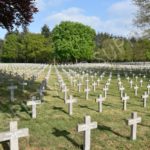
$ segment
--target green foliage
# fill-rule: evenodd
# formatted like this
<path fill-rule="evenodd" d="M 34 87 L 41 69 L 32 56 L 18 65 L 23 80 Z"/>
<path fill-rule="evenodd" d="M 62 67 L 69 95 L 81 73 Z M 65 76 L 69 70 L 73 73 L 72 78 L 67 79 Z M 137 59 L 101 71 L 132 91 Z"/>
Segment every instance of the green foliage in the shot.
<path fill-rule="evenodd" d="M 46 38 L 49 38 L 51 34 L 49 27 L 46 25 L 44 25 L 41 30 L 41 34 Z"/>
<path fill-rule="evenodd" d="M 58 61 L 63 61 L 68 62 L 66 61 L 71 61 L 75 62 L 76 61 L 80 61 L 87 60 L 87 61 L 91 60 L 93 56 L 93 52 L 95 45 L 94 39 L 95 37 L 95 31 L 88 26 L 86 26 L 80 23 L 78 23 L 66 21 L 67 22 L 61 22 L 60 25 L 56 26 L 53 30 L 52 32 L 52 36 L 54 47 L 55 56 Z"/>
<path fill-rule="evenodd" d="M 27 32 L 28 33 L 19 33 L 21 34 L 12 33 L 7 35 L 5 40 L 2 57 L 4 61 L 15 61 L 13 60 L 20 62 L 44 62 L 49 62 L 51 58 L 52 49 L 51 45 L 52 45 L 47 38 L 40 34 L 31 33 Z"/>

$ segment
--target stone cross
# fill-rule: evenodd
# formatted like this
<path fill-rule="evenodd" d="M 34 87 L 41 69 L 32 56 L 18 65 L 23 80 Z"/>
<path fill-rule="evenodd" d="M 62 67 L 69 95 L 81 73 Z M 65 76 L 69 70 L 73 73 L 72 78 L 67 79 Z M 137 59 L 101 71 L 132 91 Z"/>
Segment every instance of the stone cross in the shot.
<path fill-rule="evenodd" d="M 134 81 L 130 80 L 130 88 L 132 88 L 133 84 L 133 82 Z"/>
<path fill-rule="evenodd" d="M 129 75 L 127 78 L 127 79 L 129 83 L 129 78 L 130 80 Z"/>
<path fill-rule="evenodd" d="M 99 86 L 100 81 L 99 77 L 97 80 L 97 85 Z"/>
<path fill-rule="evenodd" d="M 78 129 L 78 132 L 84 131 L 84 150 L 90 150 L 91 144 L 91 139 L 90 141 L 91 137 L 91 130 L 97 128 L 97 122 L 91 122 L 91 117 L 89 116 L 85 116 L 85 124 L 78 124 L 77 131 Z"/>
<path fill-rule="evenodd" d="M 72 115 L 73 113 L 73 103 L 77 102 L 77 100 L 75 98 L 74 100 L 71 94 L 70 97 L 70 98 L 66 100 L 66 104 L 70 104 L 68 106 L 69 115 Z"/>
<path fill-rule="evenodd" d="M 130 97 L 128 96 L 127 96 L 126 92 L 125 94 L 122 98 L 123 104 L 123 110 L 127 110 L 127 104 L 126 106 L 127 103 L 127 99 L 128 101 Z"/>
<path fill-rule="evenodd" d="M 86 94 L 86 100 L 88 100 L 88 97 L 90 90 L 88 87 L 84 90 Z"/>
<path fill-rule="evenodd" d="M 148 96 L 147 92 L 145 92 L 143 96 L 142 94 L 143 104 L 143 106 L 146 107 L 146 104 Z"/>
<path fill-rule="evenodd" d="M 147 87 L 148 91 L 148 96 L 150 93 L 150 85 L 149 83 Z"/>
<path fill-rule="evenodd" d="M 102 104 L 105 99 L 105 98 L 102 97 L 102 95 L 98 95 L 100 96 L 96 99 L 96 103 L 97 101 L 99 103 L 98 107 L 99 105 L 98 109 L 99 107 L 99 112 L 102 112 Z"/>
<path fill-rule="evenodd" d="M 97 84 L 94 80 L 94 83 L 92 84 L 94 92 L 95 92 Z"/>
<path fill-rule="evenodd" d="M 141 78 L 140 82 L 141 88 L 143 84 L 143 80 Z"/>
<path fill-rule="evenodd" d="M 32 106 L 32 118 L 36 118 L 36 105 L 41 104 L 41 101 L 40 100 L 36 100 L 36 97 L 33 96 L 32 99 L 32 101 L 28 101 L 27 104 L 28 106 Z"/>
<path fill-rule="evenodd" d="M 84 81 L 86 81 L 86 86 L 88 89 L 88 82 L 89 82 L 88 78 Z"/>
<path fill-rule="evenodd" d="M 81 90 L 82 83 L 79 81 L 77 85 L 78 87 L 78 92 L 82 91 Z"/>
<path fill-rule="evenodd" d="M 65 86 L 62 91 L 63 93 L 64 91 L 64 99 L 66 102 L 67 97 L 67 93 L 69 90 L 68 91 L 67 86 Z"/>
<path fill-rule="evenodd" d="M 8 90 L 10 90 L 10 99 L 12 103 L 15 99 L 14 96 L 14 90 L 17 89 L 17 86 L 11 85 L 12 86 L 8 86 Z"/>
<path fill-rule="evenodd" d="M 29 136 L 29 132 L 28 128 L 20 129 L 18 129 L 17 125 L 17 121 L 11 121 L 10 124 L 10 131 L 6 132 L 0 133 L 0 142 L 8 141 L 9 139 L 10 143 L 10 150 L 19 150 L 19 142 L 18 140 L 19 138 Z"/>
<path fill-rule="evenodd" d="M 104 94 L 106 99 L 107 95 L 108 88 L 105 86 L 105 88 L 103 88 Z"/>
<path fill-rule="evenodd" d="M 130 136 L 132 140 L 136 140 L 137 126 L 137 124 L 141 122 L 142 118 L 141 120 L 141 117 L 137 117 L 137 112 L 133 112 L 131 115 L 131 119 L 128 119 L 128 125 L 131 126 L 131 136 Z"/>
<path fill-rule="evenodd" d="M 22 86 L 22 90 L 24 93 L 24 87 L 27 86 L 27 82 L 24 82 L 20 83 Z"/>
<path fill-rule="evenodd" d="M 121 99 L 123 97 L 123 93 L 125 89 L 122 85 L 120 88 L 121 94 Z"/>
<path fill-rule="evenodd" d="M 137 92 L 139 87 L 136 85 L 134 88 L 135 92 L 135 96 L 137 96 Z"/>
<path fill-rule="evenodd" d="M 134 77 L 136 78 L 136 82 L 137 82 L 138 76 Z"/>

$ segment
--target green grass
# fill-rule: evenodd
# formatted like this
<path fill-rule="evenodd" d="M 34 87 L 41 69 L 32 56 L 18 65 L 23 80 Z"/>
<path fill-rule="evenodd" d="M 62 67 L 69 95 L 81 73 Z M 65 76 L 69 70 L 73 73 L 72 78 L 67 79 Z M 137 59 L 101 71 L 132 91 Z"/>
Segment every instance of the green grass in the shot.
<path fill-rule="evenodd" d="M 18 121 L 19 128 L 29 128 L 30 135 L 29 140 L 26 138 L 21 138 L 19 142 L 21 150 L 29 149 L 30 150 L 78 150 L 82 149 L 83 145 L 83 132 L 77 133 L 77 124 L 83 123 L 85 115 L 91 115 L 92 121 L 96 121 L 98 124 L 98 128 L 93 130 L 92 129 L 91 146 L 91 150 L 128 150 L 126 149 L 135 150 L 139 149 L 142 150 L 148 150 L 150 147 L 150 120 L 150 105 L 148 100 L 147 104 L 147 108 L 143 108 L 143 104 L 141 100 L 141 95 L 145 92 L 148 79 L 143 81 L 143 88 L 139 88 L 137 97 L 134 96 L 134 90 L 130 89 L 130 85 L 124 77 L 121 77 L 127 93 L 130 97 L 130 99 L 127 103 L 127 111 L 122 111 L 123 105 L 120 98 L 120 93 L 118 89 L 117 79 L 116 76 L 113 76 L 108 93 L 108 96 L 106 100 L 103 104 L 103 112 L 101 113 L 98 112 L 98 105 L 95 101 L 98 95 L 102 93 L 102 89 L 104 86 L 108 78 L 107 74 L 96 90 L 96 92 L 91 91 L 89 96 L 89 100 L 85 100 L 85 93 L 83 92 L 84 88 L 82 86 L 82 92 L 80 93 L 77 92 L 77 87 L 74 88 L 70 86 L 70 82 L 67 77 L 64 73 L 60 71 L 63 78 L 69 89 L 69 94 L 71 94 L 77 98 L 78 102 L 73 104 L 73 115 L 71 116 L 68 115 L 68 105 L 64 103 L 63 97 L 65 96 L 61 93 L 58 86 L 56 74 L 54 68 L 52 68 L 51 75 L 49 80 L 49 84 L 50 88 L 47 90 L 44 98 L 45 102 L 38 106 L 37 107 L 37 119 L 32 119 L 30 115 L 31 109 L 23 103 L 28 100 L 29 96 L 34 94 L 40 82 L 44 76 L 47 72 L 47 69 L 37 82 L 29 88 L 27 90 L 25 94 L 18 92 L 16 94 L 17 101 L 13 103 L 9 103 L 9 97 L 8 92 L 3 89 L 4 91 L 1 92 L 0 117 L 0 132 L 9 130 L 9 121 L 13 119 Z M 138 125 L 137 138 L 136 142 L 129 139 L 130 135 L 130 127 L 126 125 L 126 121 L 134 110 L 139 114 L 137 115 L 142 117 L 142 122 Z M 1 89 L 3 88 L 1 85 Z"/>

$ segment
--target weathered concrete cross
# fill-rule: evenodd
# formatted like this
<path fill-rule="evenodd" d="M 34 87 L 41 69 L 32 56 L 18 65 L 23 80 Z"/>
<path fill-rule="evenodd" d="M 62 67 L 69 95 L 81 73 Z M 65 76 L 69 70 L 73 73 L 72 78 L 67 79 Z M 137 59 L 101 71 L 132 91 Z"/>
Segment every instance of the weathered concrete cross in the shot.
<path fill-rule="evenodd" d="M 75 98 L 74 100 L 71 94 L 70 97 L 70 98 L 66 100 L 66 104 L 70 104 L 68 106 L 69 115 L 72 115 L 73 113 L 73 103 L 76 103 L 77 101 Z"/>
<path fill-rule="evenodd" d="M 91 122 L 91 117 L 89 116 L 85 116 L 85 124 L 78 124 L 77 131 L 78 129 L 78 132 L 84 131 L 85 132 L 84 135 L 84 150 L 90 150 L 91 140 L 90 141 L 91 137 L 91 130 L 97 128 L 97 122 Z"/>
<path fill-rule="evenodd" d="M 126 106 L 127 103 L 127 99 L 128 101 L 130 97 L 128 96 L 127 96 L 126 92 L 125 94 L 122 98 L 123 104 L 123 110 L 126 110 L 127 108 L 127 104 Z"/>
<path fill-rule="evenodd" d="M 107 95 L 108 87 L 107 89 L 106 85 L 103 89 L 105 97 L 106 99 Z"/>
<path fill-rule="evenodd" d="M 10 99 L 12 103 L 15 99 L 14 96 L 14 90 L 17 89 L 17 86 L 11 85 L 12 86 L 8 86 L 8 90 L 10 90 Z"/>
<path fill-rule="evenodd" d="M 97 84 L 94 80 L 94 83 L 92 84 L 94 92 L 95 92 Z"/>
<path fill-rule="evenodd" d="M 137 96 L 137 92 L 139 87 L 136 85 L 134 88 L 135 92 L 135 96 Z"/>
<path fill-rule="evenodd" d="M 142 94 L 143 104 L 143 106 L 146 107 L 146 104 L 148 96 L 147 92 L 145 92 L 143 96 Z"/>
<path fill-rule="evenodd" d="M 68 87 L 66 86 L 65 86 L 62 91 L 63 93 L 64 91 L 64 99 L 66 102 L 67 98 L 67 92 L 70 90 L 66 88 Z"/>
<path fill-rule="evenodd" d="M 105 99 L 105 98 L 102 97 L 102 95 L 98 95 L 100 96 L 96 99 L 96 103 L 97 102 L 100 104 L 98 106 L 99 112 L 102 112 L 102 104 Z"/>
<path fill-rule="evenodd" d="M 90 90 L 88 87 L 84 90 L 86 94 L 86 100 L 88 100 L 88 97 Z"/>
<path fill-rule="evenodd" d="M 41 104 L 41 101 L 40 100 L 36 100 L 36 97 L 33 96 L 32 99 L 32 101 L 28 101 L 27 104 L 28 106 L 32 106 L 32 118 L 36 118 L 36 105 Z"/>
<path fill-rule="evenodd" d="M 141 117 L 137 117 L 137 112 L 133 112 L 131 115 L 131 119 L 128 119 L 128 125 L 131 126 L 131 134 L 130 138 L 133 140 L 136 140 L 137 126 L 137 124 L 141 122 L 142 118 L 141 120 Z"/>
<path fill-rule="evenodd" d="M 10 150 L 19 150 L 19 146 L 18 142 L 19 144 L 18 140 L 19 138 L 29 136 L 29 132 L 28 128 L 20 129 L 17 128 L 17 121 L 11 121 L 10 124 L 10 130 L 11 131 L 7 132 L 0 133 L 0 142 L 2 142 L 10 140 Z"/>

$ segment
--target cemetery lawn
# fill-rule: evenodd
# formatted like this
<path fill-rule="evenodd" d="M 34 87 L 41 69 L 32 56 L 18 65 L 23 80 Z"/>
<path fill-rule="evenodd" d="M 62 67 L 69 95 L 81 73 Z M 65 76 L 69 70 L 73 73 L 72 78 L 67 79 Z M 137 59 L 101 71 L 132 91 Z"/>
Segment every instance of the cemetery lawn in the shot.
<path fill-rule="evenodd" d="M 82 89 L 81 93 L 78 93 L 77 87 L 71 87 L 70 82 L 65 74 L 60 70 L 59 70 L 66 84 L 69 89 L 69 94 L 71 94 L 77 98 L 77 103 L 73 103 L 73 115 L 69 117 L 68 110 L 68 105 L 64 103 L 63 96 L 64 98 L 64 93 L 61 92 L 58 85 L 56 73 L 54 68 L 52 66 L 51 75 L 49 81 L 49 87 L 46 91 L 44 98 L 45 102 L 37 106 L 37 118 L 32 120 L 31 115 L 31 107 L 27 107 L 26 102 L 31 94 L 34 95 L 36 90 L 40 83 L 43 77 L 48 72 L 47 68 L 45 71 L 35 84 L 27 88 L 27 90 L 24 94 L 19 91 L 15 93 L 17 100 L 13 103 L 9 103 L 9 92 L 3 88 L 6 88 L 6 84 L 2 84 L 0 88 L 1 89 L 0 100 L 0 132 L 9 130 L 9 124 L 10 120 L 18 120 L 18 128 L 29 128 L 30 138 L 22 138 L 19 140 L 20 150 L 79 150 L 83 149 L 83 132 L 77 133 L 77 125 L 84 123 L 84 115 L 90 115 L 93 123 L 95 120 L 98 124 L 98 128 L 91 131 L 91 150 L 139 150 L 146 150 L 150 149 L 150 103 L 148 100 L 146 109 L 143 107 L 143 103 L 141 99 L 141 96 L 144 92 L 148 83 L 148 79 L 145 79 L 143 83 L 143 87 L 139 88 L 137 97 L 134 96 L 134 88 L 130 89 L 130 85 L 127 80 L 123 76 L 121 79 L 125 88 L 127 93 L 131 97 L 127 103 L 127 111 L 122 111 L 123 105 L 120 98 L 120 93 L 118 89 L 117 77 L 113 75 L 111 83 L 109 89 L 107 98 L 103 104 L 103 112 L 101 113 L 98 112 L 98 105 L 95 101 L 99 94 L 102 94 L 102 90 L 108 78 L 108 75 L 106 75 L 94 93 L 91 86 L 90 88 L 92 91 L 89 95 L 89 100 L 85 100 L 85 94 L 83 91 L 83 86 L 80 88 Z M 137 111 L 139 117 L 142 117 L 142 122 L 138 124 L 137 133 L 137 141 L 130 141 L 130 126 L 127 125 L 127 121 L 131 116 L 131 112 Z M 4 143 L 0 145 L 0 150 L 3 150 L 2 146 L 8 146 Z"/>

